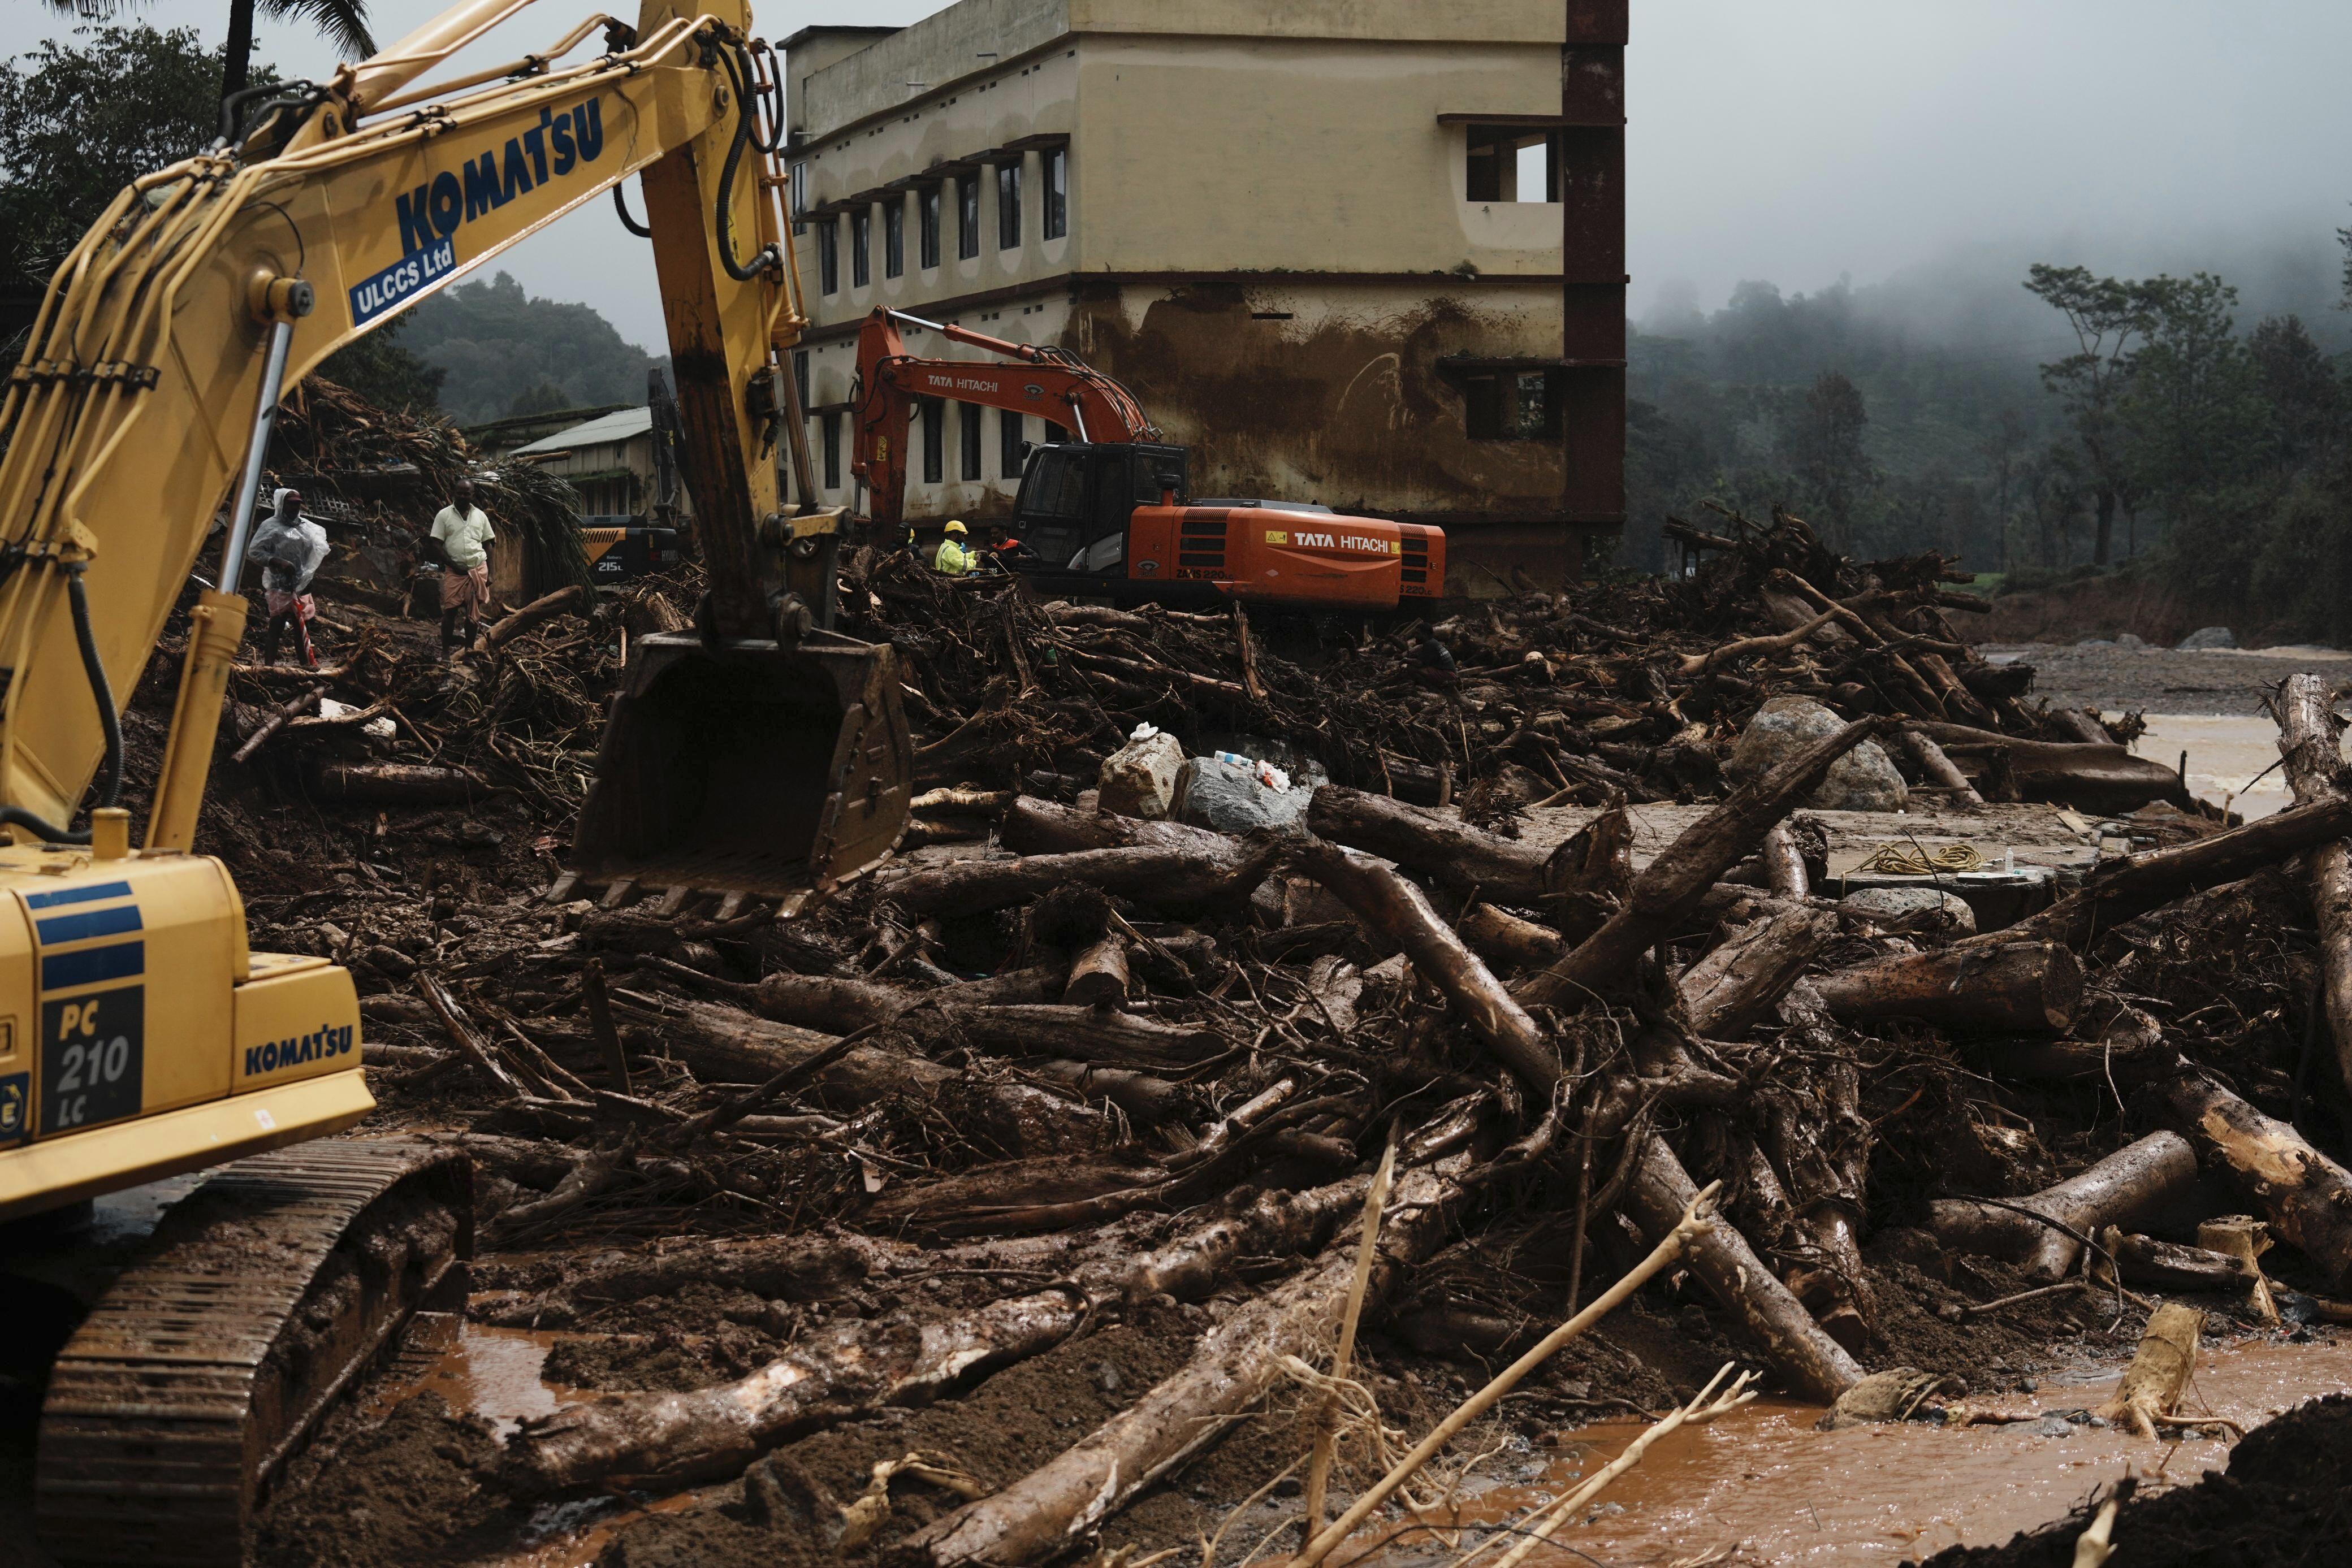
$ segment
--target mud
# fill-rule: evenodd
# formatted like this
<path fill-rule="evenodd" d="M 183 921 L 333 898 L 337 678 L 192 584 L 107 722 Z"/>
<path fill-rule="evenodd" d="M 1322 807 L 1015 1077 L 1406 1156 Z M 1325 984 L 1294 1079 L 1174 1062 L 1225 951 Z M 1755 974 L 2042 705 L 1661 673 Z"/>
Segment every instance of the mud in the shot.
<path fill-rule="evenodd" d="M 2273 656 L 2260 652 L 2183 652 L 2165 648 L 2042 643 L 1979 644 L 1978 652 L 1999 662 L 2029 664 L 2036 670 L 2032 697 L 2047 696 L 2054 706 L 2096 706 L 2111 716 L 2131 709 L 2161 714 L 2258 716 L 2261 693 L 2291 674 L 2315 669 L 2352 675 L 2352 656 L 2330 651 L 2300 650 Z M 2143 754 L 2161 755 L 2144 747 Z"/>
<path fill-rule="evenodd" d="M 345 1412 L 296 1464 L 261 1520 L 254 1559 L 257 1568 L 387 1568 L 425 1562 L 458 1562 L 509 1541 L 520 1521 L 510 1516 L 493 1483 L 499 1451 L 494 1425 L 478 1414 L 455 1412 L 439 1394 L 427 1392 L 400 1403 L 379 1425 L 369 1425 L 361 1411 Z"/>
<path fill-rule="evenodd" d="M 2124 1505 L 2111 1536 L 2116 1568 L 2179 1568 L 2225 1563 L 2236 1568 L 2312 1568 L 2342 1562 L 2347 1525 L 2352 1525 L 2352 1396 L 2338 1394 L 2301 1406 L 2252 1433 L 2230 1454 L 2225 1469 L 2179 1490 L 2135 1497 Z M 2104 1490 L 2061 1521 L 1992 1547 L 1955 1547 L 1928 1559 L 1929 1568 L 2072 1568 L 2076 1543 L 2105 1496 Z"/>

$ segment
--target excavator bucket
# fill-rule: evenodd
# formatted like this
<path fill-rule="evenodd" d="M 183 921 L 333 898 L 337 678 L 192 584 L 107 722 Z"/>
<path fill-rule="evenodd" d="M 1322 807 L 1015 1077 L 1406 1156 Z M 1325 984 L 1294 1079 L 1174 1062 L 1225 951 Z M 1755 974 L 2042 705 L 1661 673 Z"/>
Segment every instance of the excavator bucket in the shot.
<path fill-rule="evenodd" d="M 664 892 L 672 908 L 694 893 L 718 894 L 730 914 L 750 899 L 778 899 L 789 909 L 811 888 L 867 870 L 895 846 L 907 823 L 912 793 L 912 756 L 893 649 L 814 630 L 793 646 L 749 640 L 708 643 L 693 633 L 651 634 L 635 644 L 625 683 L 609 716 L 592 787 L 575 836 L 572 877 L 616 905 L 636 893 Z"/>

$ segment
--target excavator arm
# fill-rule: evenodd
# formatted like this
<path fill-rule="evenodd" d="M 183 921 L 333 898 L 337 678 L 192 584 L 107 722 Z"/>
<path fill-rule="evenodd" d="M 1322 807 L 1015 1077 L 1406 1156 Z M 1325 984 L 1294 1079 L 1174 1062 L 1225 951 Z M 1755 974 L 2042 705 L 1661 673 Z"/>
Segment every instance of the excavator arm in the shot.
<path fill-rule="evenodd" d="M 1139 402 L 1123 384 L 1056 349 L 1020 343 L 879 308 L 861 326 L 858 349 L 853 475 L 866 486 L 868 517 L 886 536 L 902 522 L 907 478 L 907 442 L 915 399 L 971 402 L 1038 417 L 1073 429 L 1083 442 L 1147 442 L 1160 439 Z M 956 342 L 1003 356 L 1008 362 L 923 359 L 908 354 L 898 327 L 901 322 Z"/>

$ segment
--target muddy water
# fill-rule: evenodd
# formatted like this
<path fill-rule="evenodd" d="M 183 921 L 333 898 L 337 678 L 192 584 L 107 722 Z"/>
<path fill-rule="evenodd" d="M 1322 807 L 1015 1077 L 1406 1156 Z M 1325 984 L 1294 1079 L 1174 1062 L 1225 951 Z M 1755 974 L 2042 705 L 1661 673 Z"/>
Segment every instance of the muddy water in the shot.
<path fill-rule="evenodd" d="M 2161 714 L 2146 714 L 2148 731 L 2134 745 L 2136 753 L 2170 767 L 2178 765 L 2182 752 L 2187 752 L 2187 784 L 2191 793 L 2218 806 L 2225 803 L 2250 821 L 2273 814 L 2292 803 L 2283 773 L 2272 766 L 2278 761 L 2277 726 L 2266 716 Z"/>
<path fill-rule="evenodd" d="M 1734 1548 L 1727 1563 L 1894 1565 L 1958 1543 L 1986 1544 L 2063 1516 L 2095 1486 L 2130 1473 L 2183 1483 L 2227 1462 L 2228 1444 L 2212 1437 L 2165 1444 L 2130 1438 L 2115 1430 L 2070 1424 L 2063 1437 L 2027 1426 L 1948 1428 L 1915 1424 L 1817 1432 L 1818 1407 L 1767 1399 L 1704 1428 L 1681 1430 L 1653 1446 L 1640 1465 L 1601 1494 L 1585 1518 L 1531 1555 L 1529 1568 L 1562 1568 L 1578 1562 L 1664 1566 Z M 2258 1343 L 2212 1352 L 2200 1366 L 2187 1409 L 2228 1416 L 2249 1427 L 2305 1399 L 2352 1388 L 2352 1341 L 2300 1344 Z M 1497 1524 L 1561 1494 L 1610 1461 L 1643 1427 L 1629 1420 L 1586 1427 L 1544 1471 L 1518 1484 L 1495 1486 L 1465 1508 L 1465 1523 Z M 1979 1406 L 2036 1412 L 2094 1407 L 2112 1392 L 2116 1373 L 2077 1381 L 2045 1381 L 2037 1392 L 1978 1399 Z M 1430 1543 L 1415 1541 L 1411 1555 L 1424 1556 Z"/>

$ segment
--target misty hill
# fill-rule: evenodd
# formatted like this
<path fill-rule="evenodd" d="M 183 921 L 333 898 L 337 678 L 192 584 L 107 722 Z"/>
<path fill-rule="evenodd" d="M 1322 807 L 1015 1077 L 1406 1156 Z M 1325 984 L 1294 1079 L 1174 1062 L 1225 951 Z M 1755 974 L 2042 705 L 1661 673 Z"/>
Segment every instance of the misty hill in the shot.
<path fill-rule="evenodd" d="M 665 362 L 628 341 L 593 307 L 529 296 L 510 275 L 501 270 L 488 281 L 459 282 L 417 306 L 400 345 L 447 373 L 439 389 L 440 405 L 460 423 L 482 422 L 519 412 L 643 402 L 648 367 Z"/>

